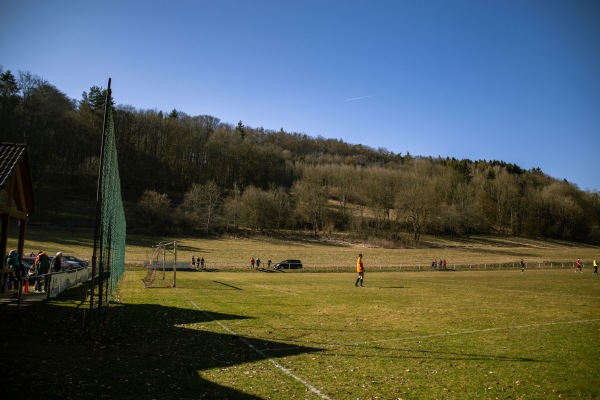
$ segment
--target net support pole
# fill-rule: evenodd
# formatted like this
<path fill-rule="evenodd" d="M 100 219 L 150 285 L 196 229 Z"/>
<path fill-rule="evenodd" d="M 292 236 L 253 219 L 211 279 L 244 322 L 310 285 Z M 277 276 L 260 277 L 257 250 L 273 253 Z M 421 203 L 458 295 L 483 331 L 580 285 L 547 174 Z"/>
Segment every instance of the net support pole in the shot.
<path fill-rule="evenodd" d="M 162 279 L 165 280 L 166 274 L 166 253 L 167 245 L 169 244 L 164 244 L 162 248 L 162 252 L 163 256 L 162 263 L 163 275 Z"/>
<path fill-rule="evenodd" d="M 90 310 L 89 317 L 92 318 L 94 306 L 94 298 L 96 275 L 98 271 L 97 268 L 97 260 L 98 242 L 102 243 L 102 239 L 103 233 L 101 213 L 102 207 L 102 191 L 104 163 L 104 151 L 106 132 L 106 127 L 108 116 L 108 107 L 110 106 L 111 92 L 111 78 L 109 78 L 106 96 L 104 117 L 101 143 L 99 173 L 97 187 L 96 210 L 94 235 L 94 239 L 92 261 L 92 275 L 90 283 Z M 102 266 L 100 266 L 99 281 L 98 313 L 99 313 L 102 305 L 102 278 L 103 280 Z M 102 264 L 102 249 L 100 249 L 100 264 Z"/>
<path fill-rule="evenodd" d="M 173 283 L 172 285 L 174 289 L 176 286 L 176 280 L 177 262 L 177 243 L 178 242 L 174 241 L 174 256 L 173 275 Z"/>

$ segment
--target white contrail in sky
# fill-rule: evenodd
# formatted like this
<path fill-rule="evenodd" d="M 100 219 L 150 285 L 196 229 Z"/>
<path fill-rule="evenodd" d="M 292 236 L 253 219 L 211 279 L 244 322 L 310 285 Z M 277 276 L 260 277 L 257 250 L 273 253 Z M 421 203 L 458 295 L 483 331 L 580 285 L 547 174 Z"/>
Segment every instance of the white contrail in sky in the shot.
<path fill-rule="evenodd" d="M 378 95 L 369 95 L 367 96 L 363 96 L 359 97 L 351 98 L 346 99 L 345 101 L 352 101 L 356 100 L 369 98 L 377 96 Z"/>

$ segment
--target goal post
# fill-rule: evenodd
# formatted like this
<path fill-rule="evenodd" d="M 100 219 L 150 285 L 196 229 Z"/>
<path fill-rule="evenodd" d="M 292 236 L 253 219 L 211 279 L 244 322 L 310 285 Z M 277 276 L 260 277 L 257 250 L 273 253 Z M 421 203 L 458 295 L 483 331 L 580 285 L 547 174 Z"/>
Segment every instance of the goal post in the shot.
<path fill-rule="evenodd" d="M 155 287 L 159 286 L 168 287 L 176 287 L 177 257 L 177 241 L 171 242 L 161 242 L 152 246 L 152 255 L 145 261 L 146 275 L 144 279 L 142 279 L 145 287 Z M 167 281 L 167 271 L 172 271 L 172 278 L 170 275 L 169 280 L 172 280 L 171 284 L 161 285 L 157 285 L 156 280 L 163 281 Z"/>

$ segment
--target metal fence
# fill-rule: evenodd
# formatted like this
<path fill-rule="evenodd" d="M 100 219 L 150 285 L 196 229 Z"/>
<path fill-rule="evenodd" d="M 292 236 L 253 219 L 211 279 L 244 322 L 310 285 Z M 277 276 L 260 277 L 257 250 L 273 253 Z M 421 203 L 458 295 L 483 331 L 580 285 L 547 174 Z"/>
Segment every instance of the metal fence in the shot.
<path fill-rule="evenodd" d="M 16 295 L 17 308 L 20 309 L 21 304 L 29 300 L 34 300 L 38 301 L 55 297 L 68 289 L 81 283 L 88 282 L 91 277 L 91 267 L 83 267 L 62 271 L 39 275 L 31 275 L 21 278 L 21 283 L 19 288 L 14 292 L 5 291 L 8 294 Z M 35 292 L 35 283 L 39 278 L 41 286 L 47 289 L 42 292 Z M 48 280 L 46 285 L 44 280 Z"/>
<path fill-rule="evenodd" d="M 394 264 L 380 265 L 368 265 L 366 269 L 370 272 L 381 271 L 391 272 L 396 271 L 465 271 L 488 270 L 521 270 L 520 262 L 516 261 L 514 262 L 490 263 L 447 263 L 446 268 L 440 267 L 433 268 L 430 263 L 420 262 L 410 262 Z M 219 260 L 217 261 L 205 261 L 204 268 L 201 268 L 186 261 L 179 261 L 176 263 L 177 267 L 177 271 L 232 271 L 251 270 L 249 262 Z M 320 264 L 304 264 L 302 269 L 298 270 L 284 270 L 295 272 L 355 272 L 356 267 L 351 263 L 344 265 Z M 531 270 L 544 269 L 566 269 L 575 268 L 574 262 L 550 261 L 538 261 L 525 263 L 525 269 Z M 144 268 L 144 262 L 143 261 L 126 264 L 127 269 L 133 269 Z M 263 271 L 274 270 L 275 262 L 269 267 L 264 261 L 258 269 L 255 265 L 254 269 Z M 170 271 L 173 269 L 173 261 L 168 261 L 164 263 L 164 269 Z M 159 269 L 163 268 L 162 263 Z"/>

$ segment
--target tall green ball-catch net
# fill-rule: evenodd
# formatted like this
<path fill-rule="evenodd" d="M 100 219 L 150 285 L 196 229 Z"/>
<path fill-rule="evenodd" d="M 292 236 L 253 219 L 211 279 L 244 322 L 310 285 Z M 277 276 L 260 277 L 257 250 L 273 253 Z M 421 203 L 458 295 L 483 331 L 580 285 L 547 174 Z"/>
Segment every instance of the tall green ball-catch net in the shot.
<path fill-rule="evenodd" d="M 124 273 L 124 266 L 126 235 L 126 223 L 121 191 L 121 185 L 118 167 L 118 162 L 111 101 L 110 79 L 109 81 L 106 99 L 106 106 L 100 165 L 97 199 L 96 230 L 94 237 L 94 251 L 92 263 L 92 274 L 90 300 L 90 315 L 93 315 L 95 310 L 99 313 L 103 306 L 116 297 L 118 284 Z"/>

